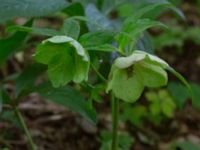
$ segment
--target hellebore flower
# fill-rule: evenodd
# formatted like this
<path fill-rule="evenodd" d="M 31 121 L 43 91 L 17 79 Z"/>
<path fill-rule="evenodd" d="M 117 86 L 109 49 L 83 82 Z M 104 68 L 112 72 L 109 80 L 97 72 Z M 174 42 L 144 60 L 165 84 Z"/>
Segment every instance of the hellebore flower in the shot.
<path fill-rule="evenodd" d="M 85 49 L 75 40 L 70 37 L 66 36 L 55 36 L 53 37 L 45 40 L 38 46 L 35 54 L 34 55 L 34 59 L 38 62 L 43 64 L 48 65 L 48 76 L 54 87 L 57 87 L 62 86 L 66 84 L 71 81 L 78 83 L 83 82 L 81 81 L 87 80 L 88 76 L 89 66 L 90 63 L 89 56 Z"/>
<path fill-rule="evenodd" d="M 132 54 L 132 55 L 125 57 L 120 57 L 115 60 L 112 66 L 111 71 L 109 77 L 110 78 L 108 84 L 107 88 L 107 92 L 111 90 L 113 90 L 112 91 L 116 97 L 127 102 L 135 102 L 141 95 L 145 87 L 147 87 L 154 88 L 163 86 L 167 84 L 168 79 L 167 72 L 165 71 L 169 66 L 166 62 L 156 56 L 149 54 L 145 52 L 136 50 Z"/>

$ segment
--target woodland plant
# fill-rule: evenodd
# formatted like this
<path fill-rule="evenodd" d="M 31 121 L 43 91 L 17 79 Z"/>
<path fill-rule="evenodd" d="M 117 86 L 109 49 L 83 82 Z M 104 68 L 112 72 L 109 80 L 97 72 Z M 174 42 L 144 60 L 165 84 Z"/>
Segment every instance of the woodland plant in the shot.
<path fill-rule="evenodd" d="M 167 28 L 166 26 L 159 22 L 154 20 L 158 13 L 167 8 L 173 10 L 182 17 L 180 11 L 167 1 L 157 2 L 145 1 L 141 2 L 133 1 L 123 1 L 113 0 L 111 5 L 109 1 L 97 1 L 94 5 L 94 1 L 74 1 L 70 3 L 60 0 L 56 2 L 51 0 L 45 1 L 46 8 L 40 8 L 42 0 L 34 1 L 15 2 L 23 9 L 16 9 L 11 5 L 17 0 L 11 0 L 8 4 L 5 0 L 0 0 L 2 4 L 9 5 L 9 8 L 13 8 L 13 11 L 7 16 L 0 10 L 1 23 L 16 17 L 32 17 L 43 16 L 59 10 L 61 14 L 68 17 L 59 31 L 52 29 L 33 27 L 32 25 L 33 19 L 29 20 L 24 26 L 15 25 L 8 27 L 7 31 L 16 32 L 7 39 L 1 39 L 0 43 L 1 53 L 1 62 L 4 63 L 8 56 L 13 53 L 12 49 L 16 49 L 23 44 L 24 40 L 30 33 L 49 37 L 36 46 L 36 50 L 33 56 L 33 60 L 39 64 L 33 64 L 29 66 L 15 79 L 16 89 L 14 99 L 10 98 L 6 91 L 2 86 L 1 97 L 4 105 L 10 105 L 14 110 L 27 136 L 29 143 L 30 149 L 35 150 L 36 148 L 19 110 L 17 106 L 19 104 L 20 98 L 33 92 L 37 92 L 44 98 L 67 107 L 79 113 L 90 121 L 96 124 L 96 115 L 92 103 L 98 96 L 98 89 L 96 93 L 94 91 L 98 85 L 103 84 L 102 88 L 105 93 L 110 96 L 112 112 L 112 142 L 110 149 L 115 150 L 119 150 L 118 137 L 118 128 L 119 108 L 121 102 L 130 103 L 136 102 L 140 97 L 146 87 L 151 88 L 158 88 L 167 85 L 168 79 L 167 70 L 175 75 L 190 89 L 184 78 L 167 64 L 164 60 L 148 52 L 151 46 L 145 46 L 144 39 L 149 40 L 145 35 L 145 31 L 149 28 L 157 26 Z M 121 10 L 121 6 L 130 3 L 136 13 L 130 13 L 126 12 L 124 17 L 118 16 L 116 19 L 112 17 L 109 18 L 110 12 Z M 40 85 L 34 85 L 36 78 L 40 76 L 46 71 L 51 84 L 43 83 Z M 77 89 L 86 89 L 93 94 L 86 102 Z M 102 72 L 101 67 L 105 65 L 107 61 L 109 72 Z M 96 72 L 97 76 L 95 81 L 91 79 L 91 71 Z M 3 42 L 12 43 L 8 46 L 3 46 Z M 54 4 L 57 9 L 49 7 Z M 22 7 L 26 4 L 29 7 Z M 6 78 L 1 82 L 6 82 Z M 35 12 L 35 8 L 39 9 Z"/>

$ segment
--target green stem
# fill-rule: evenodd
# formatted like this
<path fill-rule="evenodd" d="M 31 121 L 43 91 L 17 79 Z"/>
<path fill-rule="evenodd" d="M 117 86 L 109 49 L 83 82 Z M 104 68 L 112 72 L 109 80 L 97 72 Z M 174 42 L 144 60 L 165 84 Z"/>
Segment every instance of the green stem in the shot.
<path fill-rule="evenodd" d="M 102 81 L 107 82 L 106 78 L 97 70 L 95 66 L 91 63 L 91 66 L 96 73 Z"/>
<path fill-rule="evenodd" d="M 112 150 L 118 150 L 118 122 L 119 106 L 119 99 L 116 99 L 112 93 Z"/>
<path fill-rule="evenodd" d="M 18 108 L 16 106 L 15 109 L 14 108 L 17 117 L 18 117 L 19 120 L 23 128 L 28 140 L 29 145 L 31 150 L 36 150 L 35 144 L 34 144 L 30 133 L 22 116 Z"/>

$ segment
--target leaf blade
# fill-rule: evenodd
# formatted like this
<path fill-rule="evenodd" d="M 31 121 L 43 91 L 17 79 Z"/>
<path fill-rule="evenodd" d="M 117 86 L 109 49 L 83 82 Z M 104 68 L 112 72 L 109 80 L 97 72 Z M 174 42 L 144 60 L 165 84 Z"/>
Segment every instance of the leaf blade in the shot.
<path fill-rule="evenodd" d="M 56 88 L 54 88 L 48 84 L 44 84 L 39 87 L 37 87 L 36 91 L 44 98 L 48 101 L 50 101 L 63 106 L 70 109 L 71 110 L 77 112 L 85 118 L 91 122 L 95 124 L 97 122 L 96 118 L 96 114 L 95 110 L 88 105 L 88 104 L 80 94 L 79 92 L 72 88 L 68 86 L 64 87 Z"/>

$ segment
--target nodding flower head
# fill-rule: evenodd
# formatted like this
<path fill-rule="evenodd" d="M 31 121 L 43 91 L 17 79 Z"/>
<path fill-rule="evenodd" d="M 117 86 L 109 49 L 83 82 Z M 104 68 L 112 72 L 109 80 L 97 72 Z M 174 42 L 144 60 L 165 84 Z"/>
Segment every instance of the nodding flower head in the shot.
<path fill-rule="evenodd" d="M 128 102 L 133 102 L 137 100 L 141 95 L 145 87 L 152 87 L 150 88 L 160 87 L 166 85 L 168 80 L 167 74 L 168 73 L 164 70 L 167 69 L 169 65 L 164 61 L 156 56 L 147 53 L 142 51 L 136 51 L 132 52 L 132 55 L 125 57 L 120 57 L 116 59 L 112 66 L 111 71 L 109 76 L 109 80 L 107 88 L 107 92 L 111 90 L 115 95 L 116 97 Z"/>
<path fill-rule="evenodd" d="M 54 87 L 57 87 L 62 86 L 66 84 L 71 81 L 78 83 L 83 82 L 81 81 L 87 80 L 88 76 L 89 67 L 90 61 L 89 56 L 87 52 L 78 41 L 75 40 L 70 37 L 64 36 L 55 36 L 53 37 L 45 40 L 38 46 L 35 54 L 34 55 L 34 59 L 38 62 L 44 64 L 48 66 L 48 76 L 52 83 Z"/>

